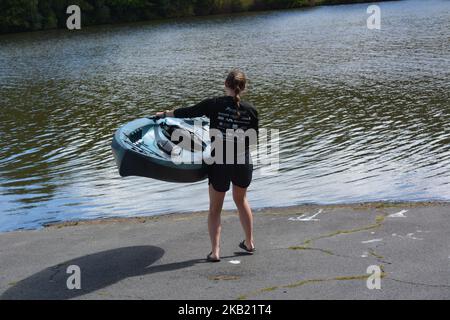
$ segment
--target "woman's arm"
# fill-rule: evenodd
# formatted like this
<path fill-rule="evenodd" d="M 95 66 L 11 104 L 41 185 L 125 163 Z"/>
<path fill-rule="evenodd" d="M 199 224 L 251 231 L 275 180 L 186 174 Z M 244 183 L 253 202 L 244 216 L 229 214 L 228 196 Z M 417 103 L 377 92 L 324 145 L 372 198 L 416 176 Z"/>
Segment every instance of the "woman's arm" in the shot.
<path fill-rule="evenodd" d="M 161 117 L 166 117 L 187 118 L 191 118 L 205 116 L 209 116 L 209 112 L 214 102 L 214 99 L 207 99 L 193 106 L 184 108 L 180 108 L 173 110 L 168 110 L 164 112 L 160 112 L 156 113 L 156 116 Z"/>

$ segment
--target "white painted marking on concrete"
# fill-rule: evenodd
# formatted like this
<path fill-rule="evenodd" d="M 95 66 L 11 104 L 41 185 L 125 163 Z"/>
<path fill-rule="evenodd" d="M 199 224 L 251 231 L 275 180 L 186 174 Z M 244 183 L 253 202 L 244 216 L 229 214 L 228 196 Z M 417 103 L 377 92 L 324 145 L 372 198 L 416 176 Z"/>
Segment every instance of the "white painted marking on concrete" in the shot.
<path fill-rule="evenodd" d="M 294 217 L 292 217 L 287 220 L 294 221 L 320 221 L 320 219 L 316 219 L 316 218 L 319 214 L 323 212 L 323 209 L 320 209 L 319 211 L 311 216 L 308 217 L 307 214 L 302 214 L 301 216 L 293 218 Z"/>
<path fill-rule="evenodd" d="M 363 258 L 367 258 L 368 256 L 368 252 L 364 252 L 361 256 Z"/>
<path fill-rule="evenodd" d="M 404 215 L 407 211 L 408 213 L 408 210 L 402 210 L 402 211 L 392 214 L 388 215 L 388 217 L 393 218 L 406 218 L 406 216 Z"/>
<path fill-rule="evenodd" d="M 379 239 L 373 239 L 365 241 L 360 242 L 364 244 L 370 243 L 383 241 L 383 239 L 381 238 Z"/>
<path fill-rule="evenodd" d="M 409 234 L 405 235 L 406 236 L 394 234 L 392 235 L 398 237 L 402 239 L 419 240 L 424 240 L 423 238 L 419 238 L 414 236 L 414 233 L 407 233 Z"/>
<path fill-rule="evenodd" d="M 229 263 L 234 264 L 239 264 L 242 262 L 239 260 L 232 260 L 230 261 L 229 262 Z"/>
<path fill-rule="evenodd" d="M 423 238 L 420 238 L 414 237 L 414 233 L 410 233 L 408 234 L 407 234 L 406 238 L 416 240 L 423 240 Z"/>

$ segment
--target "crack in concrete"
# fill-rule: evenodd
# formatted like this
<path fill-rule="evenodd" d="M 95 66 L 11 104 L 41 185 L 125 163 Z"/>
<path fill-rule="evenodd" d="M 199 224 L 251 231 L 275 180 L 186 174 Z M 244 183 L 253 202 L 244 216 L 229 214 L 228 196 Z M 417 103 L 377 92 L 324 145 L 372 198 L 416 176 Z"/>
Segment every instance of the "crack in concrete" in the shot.
<path fill-rule="evenodd" d="M 338 230 L 334 232 L 324 235 L 305 240 L 303 243 L 303 245 L 307 246 L 311 244 L 315 241 L 328 238 L 334 237 L 338 235 L 345 234 L 350 234 L 365 231 L 374 229 L 378 228 L 382 225 L 385 220 L 386 215 L 378 215 L 375 220 L 375 223 L 367 226 L 365 226 L 358 228 L 346 230 Z"/>
<path fill-rule="evenodd" d="M 326 249 L 319 248 L 315 247 L 301 246 L 292 246 L 287 248 L 290 250 L 303 250 L 308 251 L 306 250 L 312 251 L 316 251 L 329 255 L 337 257 L 348 258 L 354 258 L 354 257 L 346 255 L 338 254 L 330 250 Z"/>
<path fill-rule="evenodd" d="M 61 267 L 65 266 L 63 265 L 65 264 L 61 264 L 57 265 L 51 268 L 56 270 L 50 275 L 49 280 L 51 282 L 53 282 L 55 277 L 56 277 L 57 274 L 61 271 Z"/>
<path fill-rule="evenodd" d="M 329 250 L 318 248 L 309 247 L 305 246 L 292 246 L 287 248 L 290 250 L 303 250 L 318 251 L 326 254 L 335 256 L 336 254 L 333 252 Z"/>
<path fill-rule="evenodd" d="M 412 281 L 402 280 L 389 277 L 388 276 L 386 280 L 389 280 L 401 283 L 413 285 L 430 287 L 441 288 L 450 288 L 450 285 L 443 285 L 431 284 L 423 283 Z"/>
<path fill-rule="evenodd" d="M 310 247 L 314 241 L 329 238 L 343 234 L 350 234 L 375 229 L 381 227 L 385 220 L 388 213 L 376 216 L 375 223 L 370 225 L 348 230 L 340 230 L 324 235 L 305 240 L 302 245 L 289 247 L 290 250 L 308 250 L 321 252 L 329 255 L 338 256 L 330 250 L 319 248 Z M 281 286 L 276 286 L 264 288 L 248 294 L 239 296 L 237 300 L 243 300 L 247 299 L 249 295 L 257 295 L 264 292 L 273 291 L 284 288 L 293 288 L 305 285 L 311 283 L 335 281 L 363 280 L 369 278 L 369 273 L 364 275 L 346 276 L 340 276 L 332 278 L 316 279 L 309 279 L 300 281 L 292 284 Z M 369 254 L 376 258 L 378 262 L 383 262 L 384 257 L 378 254 L 373 249 L 369 249 Z M 380 267 L 382 271 L 381 278 L 385 278 L 387 275 L 384 269 L 383 264 Z M 385 263 L 391 264 L 389 261 Z"/>
<path fill-rule="evenodd" d="M 102 297 L 119 299 L 124 300 L 124 299 L 137 300 L 146 300 L 146 298 L 140 296 L 136 296 L 120 294 L 112 294 L 108 292 L 96 292 L 97 295 Z"/>
<path fill-rule="evenodd" d="M 246 300 L 250 296 L 255 296 L 265 292 L 269 292 L 281 289 L 290 289 L 300 287 L 312 283 L 316 283 L 336 281 L 349 281 L 362 280 L 366 280 L 372 275 L 368 274 L 363 275 L 343 276 L 339 276 L 331 278 L 324 278 L 308 279 L 299 281 L 291 284 L 279 286 L 275 286 L 264 288 L 251 292 L 246 295 L 242 295 L 237 298 L 239 300 Z M 383 266 L 380 266 L 381 271 L 381 279 L 385 278 L 387 275 L 385 271 Z"/>
<path fill-rule="evenodd" d="M 370 230 L 378 228 L 382 225 L 385 220 L 387 213 L 383 215 L 377 215 L 375 219 L 375 223 L 370 225 L 354 229 L 344 230 L 338 230 L 334 232 L 305 240 L 302 245 L 288 247 L 288 249 L 293 250 L 307 250 L 318 251 L 330 255 L 348 258 L 352 258 L 353 257 L 342 255 L 337 254 L 332 251 L 327 249 L 318 248 L 310 247 L 314 241 L 333 237 L 338 235 L 345 234 L 357 233 L 358 232 Z M 381 262 L 385 262 L 380 260 L 384 258 L 379 258 L 371 251 L 371 255 L 378 259 Z M 391 264 L 389 261 L 385 263 Z"/>
<path fill-rule="evenodd" d="M 227 281 L 238 280 L 242 277 L 235 275 L 218 275 L 214 276 L 209 276 L 208 279 L 214 281 Z"/>
<path fill-rule="evenodd" d="M 378 262 L 386 264 L 392 264 L 392 262 L 386 261 L 384 256 L 382 256 L 376 253 L 374 249 L 370 248 L 368 250 L 368 254 L 375 258 Z"/>

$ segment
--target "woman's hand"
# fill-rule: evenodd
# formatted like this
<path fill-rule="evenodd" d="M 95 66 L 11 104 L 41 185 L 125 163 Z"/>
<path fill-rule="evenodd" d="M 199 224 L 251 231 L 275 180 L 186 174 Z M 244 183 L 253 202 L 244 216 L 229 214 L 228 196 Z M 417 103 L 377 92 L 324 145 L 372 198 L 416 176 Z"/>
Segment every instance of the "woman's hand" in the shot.
<path fill-rule="evenodd" d="M 174 112 L 172 111 L 167 110 L 163 112 L 157 112 L 155 115 L 156 117 L 161 118 L 170 117 L 174 117 Z"/>

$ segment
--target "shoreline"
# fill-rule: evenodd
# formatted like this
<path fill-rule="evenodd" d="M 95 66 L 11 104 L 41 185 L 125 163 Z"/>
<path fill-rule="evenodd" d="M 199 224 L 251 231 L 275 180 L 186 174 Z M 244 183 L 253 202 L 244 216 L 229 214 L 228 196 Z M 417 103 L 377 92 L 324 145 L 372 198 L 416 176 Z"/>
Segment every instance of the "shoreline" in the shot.
<path fill-rule="evenodd" d="M 441 206 L 450 205 L 450 201 L 372 201 L 370 202 L 349 203 L 335 204 L 303 204 L 290 206 L 268 207 L 252 209 L 255 216 L 260 213 L 265 214 L 290 214 L 299 210 L 327 208 L 328 209 L 344 208 L 361 209 L 374 209 L 387 208 L 406 207 L 410 208 L 415 207 L 420 207 Z M 86 225 L 92 225 L 116 223 L 144 223 L 162 219 L 177 220 L 181 220 L 199 216 L 206 217 L 208 213 L 207 209 L 197 211 L 180 211 L 155 215 L 144 216 L 116 217 L 110 217 L 61 221 L 43 224 L 40 228 L 22 230 L 20 229 L 3 232 L 1 233 L 36 231 L 54 228 L 61 229 L 59 228 L 72 227 Z M 223 210 L 221 215 L 234 215 L 238 212 L 234 209 L 232 210 Z"/>
<path fill-rule="evenodd" d="M 288 4 L 286 5 L 281 4 L 271 7 L 271 4 L 257 4 L 252 0 L 248 3 L 244 5 L 238 0 L 240 4 L 240 8 L 233 9 L 226 7 L 218 9 L 209 13 L 196 13 L 190 12 L 171 15 L 161 15 L 153 14 L 151 18 L 146 18 L 128 21 L 124 18 L 123 20 L 100 22 L 91 22 L 82 24 L 82 29 L 93 27 L 98 27 L 135 24 L 150 22 L 172 21 L 179 21 L 180 19 L 214 17 L 227 16 L 232 16 L 249 13 L 258 13 L 282 11 L 323 7 L 327 6 L 346 5 L 370 3 L 399 1 L 397 0 L 320 0 L 307 3 L 299 3 L 293 6 Z M 0 32 L 0 36 L 5 35 L 15 35 L 25 33 L 32 33 L 41 31 L 68 30 L 57 18 L 65 21 L 70 15 L 57 12 L 58 18 L 55 16 L 51 16 L 52 22 L 52 26 L 41 27 L 29 26 L 25 28 L 17 30 L 7 30 L 12 26 L 3 26 L 0 23 L 0 31 L 2 26 L 5 30 Z M 95 19 L 92 12 L 89 12 L 88 20 Z"/>

